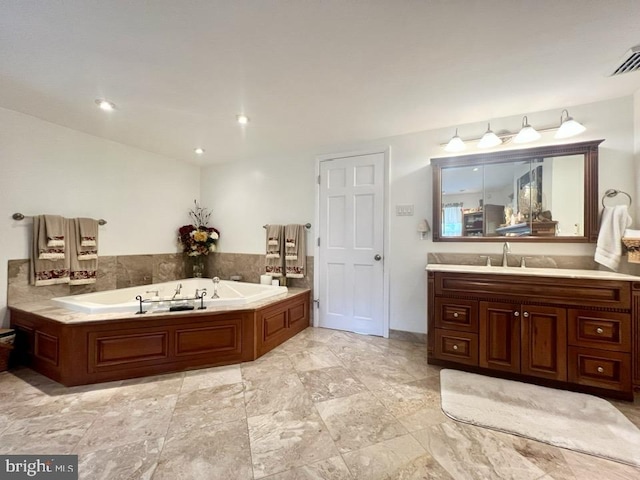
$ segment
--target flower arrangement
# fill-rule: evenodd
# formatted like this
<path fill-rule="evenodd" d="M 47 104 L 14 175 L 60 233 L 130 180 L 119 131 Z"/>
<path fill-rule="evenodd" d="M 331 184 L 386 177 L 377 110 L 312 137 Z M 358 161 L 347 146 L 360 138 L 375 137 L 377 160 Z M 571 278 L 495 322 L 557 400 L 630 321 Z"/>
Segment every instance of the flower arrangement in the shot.
<path fill-rule="evenodd" d="M 183 226 L 179 228 L 179 232 L 178 241 L 182 248 L 183 252 L 190 256 L 196 257 L 203 255 L 207 255 L 211 252 L 215 251 L 217 241 L 220 234 L 218 230 L 207 225 L 210 217 L 211 213 L 208 209 L 200 207 L 196 200 L 194 203 L 194 209 L 189 211 L 189 215 L 193 221 L 193 224 Z"/>

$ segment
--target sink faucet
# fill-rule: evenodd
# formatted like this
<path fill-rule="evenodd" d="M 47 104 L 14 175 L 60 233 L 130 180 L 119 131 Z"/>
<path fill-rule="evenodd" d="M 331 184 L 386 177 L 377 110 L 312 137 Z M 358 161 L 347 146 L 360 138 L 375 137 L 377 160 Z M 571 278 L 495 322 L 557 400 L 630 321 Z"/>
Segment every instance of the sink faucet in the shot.
<path fill-rule="evenodd" d="M 510 245 L 507 241 L 503 245 L 502 267 L 508 267 L 508 255 L 511 251 Z"/>

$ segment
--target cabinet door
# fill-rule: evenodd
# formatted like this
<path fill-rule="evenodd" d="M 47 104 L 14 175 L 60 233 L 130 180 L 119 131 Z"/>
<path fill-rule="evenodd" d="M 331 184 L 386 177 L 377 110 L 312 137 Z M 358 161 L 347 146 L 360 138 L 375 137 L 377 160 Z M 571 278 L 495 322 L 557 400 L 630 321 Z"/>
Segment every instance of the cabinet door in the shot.
<path fill-rule="evenodd" d="M 480 302 L 479 354 L 479 363 L 481 367 L 516 373 L 520 373 L 520 305 L 492 302 Z"/>
<path fill-rule="evenodd" d="M 521 373 L 533 376 L 564 381 L 567 381 L 567 332 L 566 309 L 551 307 L 527 305 L 522 305 L 521 310 Z"/>

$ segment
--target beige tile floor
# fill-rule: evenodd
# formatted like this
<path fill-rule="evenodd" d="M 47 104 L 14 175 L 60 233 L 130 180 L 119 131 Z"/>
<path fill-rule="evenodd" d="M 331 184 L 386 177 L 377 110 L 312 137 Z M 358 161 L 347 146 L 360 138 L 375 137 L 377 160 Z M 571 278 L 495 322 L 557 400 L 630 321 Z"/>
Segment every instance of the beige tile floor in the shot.
<path fill-rule="evenodd" d="M 0 374 L 0 454 L 78 453 L 81 478 L 93 480 L 146 479 L 222 479 L 304 480 L 309 479 L 558 479 L 640 479 L 639 469 L 501 433 L 453 422 L 440 411 L 439 369 L 427 365 L 424 345 L 321 329 L 309 328 L 267 355 L 252 363 L 94 385 L 66 388 L 26 368 Z M 640 426 L 640 398 L 634 403 L 615 403 L 635 424 Z"/>

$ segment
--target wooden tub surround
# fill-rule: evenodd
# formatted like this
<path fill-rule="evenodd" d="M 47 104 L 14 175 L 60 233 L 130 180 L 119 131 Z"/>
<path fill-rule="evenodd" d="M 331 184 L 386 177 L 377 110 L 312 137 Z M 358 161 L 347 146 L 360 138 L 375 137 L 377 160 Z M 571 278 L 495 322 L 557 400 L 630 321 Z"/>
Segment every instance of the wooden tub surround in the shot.
<path fill-rule="evenodd" d="M 225 308 L 141 315 L 129 314 L 85 314 L 54 307 L 48 302 L 10 307 L 12 328 L 16 330 L 16 353 L 20 362 L 66 386 L 80 385 L 251 361 L 266 353 L 309 326 L 310 312 L 310 290 L 291 288 L 285 298 L 256 302 L 239 309 Z"/>
<path fill-rule="evenodd" d="M 438 265 L 427 267 L 428 289 L 428 363 L 452 367 L 470 371 L 600 395 L 633 400 L 633 389 L 640 387 L 640 338 L 638 317 L 640 313 L 640 282 L 638 278 L 625 275 L 611 275 L 607 278 L 569 278 L 556 275 L 542 276 L 520 275 L 518 269 L 508 268 L 499 274 L 483 273 L 481 267 L 467 271 L 438 271 Z"/>

